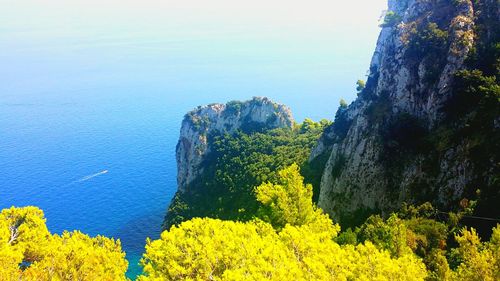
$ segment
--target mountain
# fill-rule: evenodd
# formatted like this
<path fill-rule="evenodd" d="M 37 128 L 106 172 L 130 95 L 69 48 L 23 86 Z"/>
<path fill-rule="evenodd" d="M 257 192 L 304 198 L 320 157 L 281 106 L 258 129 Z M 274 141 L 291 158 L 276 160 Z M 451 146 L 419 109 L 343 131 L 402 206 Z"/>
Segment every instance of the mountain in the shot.
<path fill-rule="evenodd" d="M 429 201 L 445 212 L 475 205 L 477 216 L 500 218 L 500 186 L 500 133 L 500 88 L 498 82 L 500 78 L 500 13 L 499 2 L 495 0 L 472 1 L 462 0 L 389 0 L 389 6 L 371 63 L 366 85 L 360 85 L 358 97 L 352 104 L 341 106 L 336 114 L 334 124 L 325 130 L 310 157 L 310 163 L 327 158 L 323 168 L 318 205 L 343 225 L 355 225 L 373 213 L 387 214 L 401 206 L 402 202 L 417 203 Z"/>

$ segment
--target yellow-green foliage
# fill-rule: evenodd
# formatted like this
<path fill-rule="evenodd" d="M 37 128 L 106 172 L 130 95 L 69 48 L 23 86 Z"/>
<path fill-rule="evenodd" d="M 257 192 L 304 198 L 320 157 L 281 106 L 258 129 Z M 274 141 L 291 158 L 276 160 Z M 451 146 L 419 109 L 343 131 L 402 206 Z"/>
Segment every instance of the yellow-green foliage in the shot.
<path fill-rule="evenodd" d="M 162 234 L 161 239 L 148 242 L 143 260 L 145 275 L 140 277 L 141 281 L 152 280 L 353 280 L 423 280 L 426 275 L 424 264 L 413 255 L 406 255 L 396 259 L 392 258 L 388 252 L 379 250 L 371 243 L 355 246 L 341 246 L 332 241 L 338 230 L 331 222 L 327 222 L 331 231 L 316 232 L 316 227 L 311 228 L 307 225 L 298 227 L 287 225 L 281 232 L 277 232 L 268 224 L 261 221 L 252 221 L 247 223 L 198 218 L 183 223 Z"/>
<path fill-rule="evenodd" d="M 65 232 L 61 235 L 51 235 L 46 226 L 43 212 L 35 207 L 16 208 L 4 209 L 0 214 L 0 281 L 21 280 L 34 280 L 38 281 L 49 280 L 125 280 L 125 274 L 128 264 L 122 251 L 120 242 L 100 236 L 93 238 L 79 232 Z"/>
<path fill-rule="evenodd" d="M 157 280 L 423 280 L 426 276 L 425 265 L 410 251 L 395 258 L 387 251 L 378 249 L 370 242 L 355 246 L 351 245 L 341 246 L 333 241 L 341 229 L 313 205 L 311 186 L 305 185 L 296 164 L 279 172 L 278 184 L 264 184 L 256 189 L 258 200 L 264 204 L 266 217 L 273 225 L 260 220 L 245 222 L 224 221 L 206 218 L 196 218 L 173 227 L 161 234 L 161 239 L 154 241 L 148 241 L 142 262 L 145 274 L 138 279 L 142 281 Z"/>
<path fill-rule="evenodd" d="M 453 274 L 453 280 L 480 280 L 489 281 L 500 280 L 500 226 L 497 226 L 493 231 L 492 237 L 489 243 L 481 243 L 480 239 L 475 230 L 463 229 L 460 234 L 455 237 L 460 247 L 454 250 L 463 262 L 458 267 Z"/>
<path fill-rule="evenodd" d="M 163 232 L 160 240 L 148 241 L 146 252 L 142 261 L 147 277 L 143 276 L 138 280 L 210 280 L 214 278 L 218 279 L 222 277 L 237 276 L 249 274 L 255 277 L 274 276 L 286 277 L 287 271 L 282 269 L 286 267 L 286 263 L 289 259 L 285 250 L 274 243 L 277 239 L 277 235 L 270 225 L 260 222 L 245 223 L 229 221 L 223 221 L 212 219 L 201 219 L 197 218 L 183 223 L 178 227 L 172 227 L 170 231 Z"/>
<path fill-rule="evenodd" d="M 488 245 L 490 252 L 491 250 L 495 259 L 495 265 L 494 263 L 495 269 L 495 276 L 497 280 L 500 280 L 500 225 L 497 225 L 497 227 L 493 229 L 493 232 L 490 241 Z"/>
<path fill-rule="evenodd" d="M 393 214 L 386 220 L 377 215 L 372 216 L 362 225 L 354 230 L 350 230 L 340 233 L 336 239 L 339 243 L 356 245 L 358 241 L 372 244 L 378 249 L 388 251 L 392 257 L 398 257 L 407 256 L 412 252 L 421 258 L 426 266 L 428 275 L 426 280 L 430 281 L 439 280 L 455 280 L 459 281 L 478 280 L 500 280 L 500 225 L 493 229 L 493 233 L 489 242 L 483 243 L 474 229 L 457 229 L 455 218 L 447 225 L 430 218 L 437 212 L 429 203 L 417 207 L 405 206 L 400 214 Z M 451 249 L 447 248 L 446 239 L 454 237 L 458 244 L 458 248 Z M 461 213 L 455 216 L 460 217 Z"/>
<path fill-rule="evenodd" d="M 360 241 L 369 241 L 375 244 L 379 248 L 387 250 L 392 256 L 399 257 L 409 253 L 411 250 L 407 242 L 407 235 L 408 231 L 405 223 L 394 214 L 385 221 L 379 216 L 371 216 L 358 230 L 358 234 Z"/>
<path fill-rule="evenodd" d="M 474 229 L 463 229 L 455 237 L 459 247 L 448 252 L 445 241 L 449 232 L 444 224 L 435 221 L 423 213 L 432 213 L 432 205 L 409 209 L 400 216 L 394 214 L 385 220 L 378 216 L 372 216 L 365 224 L 353 231 L 347 231 L 339 237 L 340 227 L 312 203 L 311 185 L 305 185 L 297 164 L 279 171 L 276 182 L 264 184 L 255 189 L 258 201 L 262 203 L 261 217 L 247 222 L 229 221 L 207 218 L 195 218 L 163 232 L 160 239 L 154 241 L 148 240 L 145 253 L 141 261 L 145 272 L 137 279 L 141 281 L 182 280 L 400 280 L 445 280 L 454 281 L 477 280 L 491 281 L 500 280 L 500 225 L 495 228 L 489 242 L 482 242 Z M 119 241 L 100 236 L 92 238 L 78 231 L 52 235 L 47 229 L 43 212 L 35 207 L 13 208 L 0 212 L 0 281 L 89 280 L 126 280 L 125 274 L 127 263 Z M 353 244 L 339 245 L 350 240 Z"/>
<path fill-rule="evenodd" d="M 261 185 L 255 189 L 257 200 L 263 204 L 260 215 L 267 221 L 271 223 L 274 227 L 280 229 L 289 224 L 293 226 L 300 226 L 312 222 L 322 215 L 322 211 L 316 208 L 312 203 L 313 190 L 310 184 L 304 185 L 304 179 L 300 174 L 298 164 L 294 164 L 278 172 L 278 183 L 274 184 L 270 182 Z"/>

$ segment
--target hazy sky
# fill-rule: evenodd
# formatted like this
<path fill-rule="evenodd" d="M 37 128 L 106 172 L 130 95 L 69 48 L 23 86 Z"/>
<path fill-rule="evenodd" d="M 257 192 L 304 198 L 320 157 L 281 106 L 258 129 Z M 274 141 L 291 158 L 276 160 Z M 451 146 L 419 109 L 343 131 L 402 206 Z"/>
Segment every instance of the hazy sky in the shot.
<path fill-rule="evenodd" d="M 147 27 L 161 30 L 165 25 L 186 24 L 193 26 L 197 26 L 201 24 L 214 25 L 223 24 L 232 25 L 251 24 L 258 28 L 266 28 L 272 30 L 280 28 L 294 28 L 309 29 L 314 32 L 334 28 L 345 28 L 355 30 L 361 30 L 365 28 L 372 28 L 381 12 L 386 6 L 386 0 L 310 0 L 306 1 L 282 0 L 255 0 L 249 1 L 227 0 L 181 0 L 177 1 L 165 0 L 72 0 L 0 0 L 1 7 L 0 12 L 2 24 L 31 28 L 44 26 L 50 23 L 57 27 L 76 28 L 110 28 L 118 30 L 135 30 Z"/>
<path fill-rule="evenodd" d="M 179 95 L 231 91 L 237 99 L 255 95 L 271 95 L 278 91 L 289 92 L 290 99 L 285 101 L 293 105 L 308 95 L 312 97 L 328 96 L 328 101 L 337 103 L 340 97 L 351 100 L 355 97 L 355 81 L 365 77 L 379 31 L 378 20 L 388 0 L 310 0 L 306 1 L 260 0 L 245 1 L 227 0 L 199 1 L 143 0 L 0 0 L 0 94 L 14 100 L 31 93 L 35 97 L 41 92 L 67 92 L 66 97 L 70 98 L 69 89 L 82 89 L 88 85 L 121 91 L 113 86 L 128 84 L 128 88 L 156 85 L 155 91 L 169 92 L 174 84 Z"/>

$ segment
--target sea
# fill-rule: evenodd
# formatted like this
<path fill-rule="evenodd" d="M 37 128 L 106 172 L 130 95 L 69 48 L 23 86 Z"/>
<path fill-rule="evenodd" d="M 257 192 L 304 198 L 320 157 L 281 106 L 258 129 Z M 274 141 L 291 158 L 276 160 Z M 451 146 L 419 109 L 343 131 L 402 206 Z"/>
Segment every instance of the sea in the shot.
<path fill-rule="evenodd" d="M 139 18 L 114 15 L 116 11 L 134 13 L 128 9 L 117 7 L 107 14 L 101 10 L 88 8 L 99 2 L 81 1 L 81 5 L 69 6 L 68 1 L 23 1 L 0 0 L 2 7 L 0 13 L 0 209 L 36 205 L 44 211 L 49 230 L 54 233 L 79 230 L 92 236 L 103 235 L 120 239 L 130 264 L 127 275 L 132 279 L 142 271 L 139 262 L 147 238 L 159 238 L 163 218 L 177 187 L 175 149 L 183 116 L 197 106 L 216 102 L 223 103 L 233 100 L 247 100 L 255 96 L 265 96 L 291 107 L 297 122 L 309 117 L 314 120 L 333 119 L 341 98 L 351 102 L 356 96 L 355 81 L 365 78 L 379 30 L 377 23 L 379 11 L 373 12 L 373 18 L 365 22 L 358 20 L 342 25 L 315 28 L 300 21 L 262 23 L 259 17 L 255 24 L 247 19 L 229 24 L 201 16 L 189 18 L 179 17 L 174 21 L 155 12 L 150 23 L 146 12 Z"/>

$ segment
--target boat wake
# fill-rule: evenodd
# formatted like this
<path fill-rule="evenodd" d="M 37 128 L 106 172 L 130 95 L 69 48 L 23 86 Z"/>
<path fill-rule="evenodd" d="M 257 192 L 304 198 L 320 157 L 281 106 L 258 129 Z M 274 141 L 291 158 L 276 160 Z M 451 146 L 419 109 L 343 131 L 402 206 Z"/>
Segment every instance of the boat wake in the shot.
<path fill-rule="evenodd" d="M 103 171 L 93 174 L 83 177 L 64 186 L 64 187 L 72 185 L 72 184 L 84 182 L 94 178 L 108 173 L 110 171 L 106 170 L 103 170 Z"/>
<path fill-rule="evenodd" d="M 84 177 L 78 180 L 77 182 L 83 182 L 99 176 L 108 173 L 108 170 L 103 170 L 103 171 L 90 175 Z"/>

